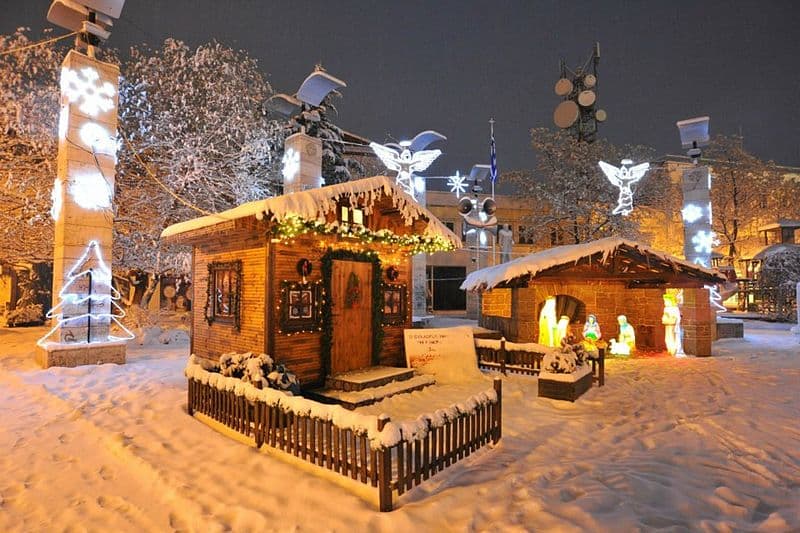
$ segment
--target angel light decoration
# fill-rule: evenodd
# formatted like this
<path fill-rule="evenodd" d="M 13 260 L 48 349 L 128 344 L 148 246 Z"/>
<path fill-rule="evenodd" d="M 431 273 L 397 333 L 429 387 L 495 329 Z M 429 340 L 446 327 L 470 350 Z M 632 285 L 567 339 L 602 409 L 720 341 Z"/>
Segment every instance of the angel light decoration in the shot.
<path fill-rule="evenodd" d="M 649 163 L 645 162 L 638 165 L 633 166 L 633 161 L 629 159 L 623 159 L 619 168 L 609 164 L 603 161 L 599 161 L 599 165 L 607 178 L 613 185 L 619 188 L 618 204 L 611 214 L 621 214 L 627 216 L 633 211 L 633 194 L 631 186 L 640 180 L 649 169 Z"/>
<path fill-rule="evenodd" d="M 423 150 L 427 145 L 437 141 L 446 140 L 446 137 L 432 130 L 426 130 L 416 135 L 412 141 L 405 140 L 398 144 L 392 143 L 384 145 L 373 142 L 369 145 L 388 170 L 397 171 L 396 181 L 409 195 L 414 196 L 415 188 L 414 174 L 425 170 L 441 155 L 442 151 L 437 149 L 429 150 Z"/>

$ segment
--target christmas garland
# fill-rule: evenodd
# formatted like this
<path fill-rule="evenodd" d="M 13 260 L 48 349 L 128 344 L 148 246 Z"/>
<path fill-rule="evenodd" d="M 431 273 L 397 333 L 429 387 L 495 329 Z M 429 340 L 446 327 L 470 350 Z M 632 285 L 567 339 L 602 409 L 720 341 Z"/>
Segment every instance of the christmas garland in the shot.
<path fill-rule="evenodd" d="M 356 238 L 363 242 L 368 243 L 376 242 L 388 245 L 397 245 L 409 248 L 409 254 L 428 253 L 453 250 L 455 246 L 447 239 L 439 235 L 429 236 L 415 234 L 405 235 L 398 235 L 387 229 L 382 229 L 374 231 L 364 226 L 337 222 L 329 223 L 317 220 L 306 220 L 294 214 L 277 223 L 273 231 L 276 236 L 283 239 L 290 239 L 309 232 L 326 235 L 339 235 Z"/>
<path fill-rule="evenodd" d="M 329 249 L 321 258 L 321 269 L 323 286 L 325 294 L 330 295 L 332 289 L 331 285 L 333 260 L 344 260 L 366 262 L 372 263 L 371 291 L 372 295 L 372 348 L 371 361 L 373 365 L 379 365 L 384 333 L 382 325 L 383 320 L 382 281 L 382 273 L 381 262 L 376 252 L 355 252 L 347 250 L 337 250 Z M 326 375 L 330 375 L 331 367 L 331 354 L 333 335 L 333 327 L 331 299 L 327 297 L 322 304 L 322 320 L 321 355 L 323 369 Z"/>

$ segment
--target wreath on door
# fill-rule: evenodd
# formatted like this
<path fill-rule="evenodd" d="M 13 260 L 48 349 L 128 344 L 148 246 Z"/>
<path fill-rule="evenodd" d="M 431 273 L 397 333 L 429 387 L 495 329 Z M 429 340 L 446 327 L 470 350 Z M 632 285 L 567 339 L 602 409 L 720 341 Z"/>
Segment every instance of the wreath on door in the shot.
<path fill-rule="evenodd" d="M 348 308 L 358 307 L 361 300 L 362 293 L 361 288 L 361 282 L 358 276 L 355 272 L 350 272 L 347 283 L 345 301 L 345 306 Z"/>

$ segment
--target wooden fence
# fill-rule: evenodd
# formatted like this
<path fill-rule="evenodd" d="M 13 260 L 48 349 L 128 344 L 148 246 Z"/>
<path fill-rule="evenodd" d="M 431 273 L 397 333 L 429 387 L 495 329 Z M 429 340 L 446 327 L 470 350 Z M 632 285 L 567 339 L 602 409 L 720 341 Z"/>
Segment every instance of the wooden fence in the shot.
<path fill-rule="evenodd" d="M 367 435 L 336 426 L 332 421 L 297 414 L 259 400 L 252 401 L 232 391 L 225 391 L 191 378 L 188 383 L 188 411 L 190 415 L 199 412 L 244 435 L 253 437 L 257 448 L 267 445 L 308 462 L 378 489 L 380 511 L 391 511 L 393 507 L 393 491 L 400 495 L 491 442 L 496 444 L 501 437 L 502 421 L 502 381 L 495 378 L 496 401 L 479 405 L 474 412 L 461 414 L 439 426 L 429 428 L 424 437 L 417 439 L 405 436 L 394 446 L 374 449 Z M 377 421 L 380 432 L 390 420 L 385 417 Z"/>
<path fill-rule="evenodd" d="M 513 373 L 538 376 L 541 370 L 542 360 L 545 354 L 538 352 L 520 349 L 507 349 L 505 339 L 501 339 L 497 348 L 476 344 L 476 351 L 479 367 L 488 370 L 499 370 L 502 374 Z M 591 359 L 593 381 L 597 381 L 599 386 L 604 386 L 605 347 L 599 347 L 599 359 Z"/>

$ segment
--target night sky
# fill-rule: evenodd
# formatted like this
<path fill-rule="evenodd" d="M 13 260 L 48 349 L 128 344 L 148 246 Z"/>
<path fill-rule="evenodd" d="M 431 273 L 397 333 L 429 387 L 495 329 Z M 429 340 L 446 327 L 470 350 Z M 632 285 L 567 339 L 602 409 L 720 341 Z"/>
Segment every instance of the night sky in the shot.
<path fill-rule="evenodd" d="M 728 0 L 599 2 L 469 1 L 292 1 L 128 0 L 107 45 L 122 48 L 141 42 L 157 45 L 169 35 L 196 46 L 213 38 L 256 57 L 276 92 L 294 92 L 317 62 L 349 84 L 339 105 L 338 125 L 378 141 L 409 137 L 424 129 L 436 129 L 449 137 L 430 175 L 469 169 L 473 163 L 488 163 L 488 119 L 494 116 L 499 169 L 531 168 L 535 162 L 528 133 L 531 127 L 552 126 L 552 112 L 560 100 L 553 92 L 561 56 L 571 68 L 585 63 L 596 40 L 601 43 L 598 104 L 609 113 L 600 133 L 615 143 L 639 143 L 652 146 L 661 154 L 681 152 L 675 120 L 710 114 L 712 133 L 743 133 L 746 147 L 761 158 L 800 167 L 800 4 L 793 0 L 737 2 Z M 16 26 L 45 27 L 48 1 L 4 0 L 0 32 L 9 34 Z"/>

